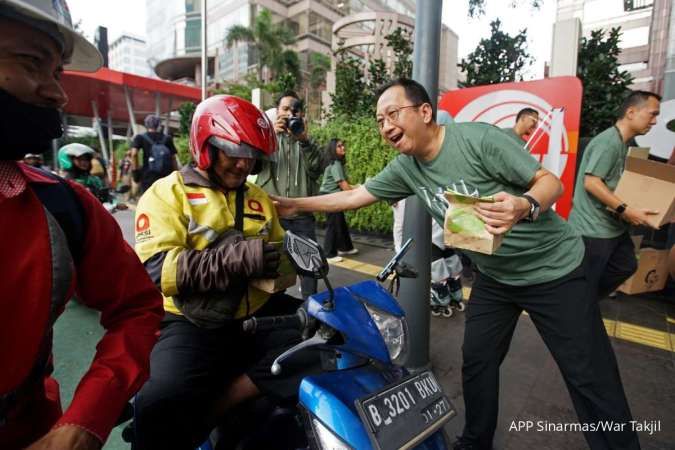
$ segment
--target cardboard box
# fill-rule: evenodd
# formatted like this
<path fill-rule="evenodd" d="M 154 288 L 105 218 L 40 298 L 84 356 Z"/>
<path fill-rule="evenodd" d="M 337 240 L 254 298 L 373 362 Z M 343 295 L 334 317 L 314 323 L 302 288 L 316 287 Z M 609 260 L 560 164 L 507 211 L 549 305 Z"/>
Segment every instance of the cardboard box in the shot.
<path fill-rule="evenodd" d="M 675 166 L 644 159 L 630 157 L 626 159 L 625 169 L 614 192 L 614 194 L 631 207 L 648 209 L 658 211 L 657 215 L 650 216 L 649 222 L 653 227 L 658 228 L 667 223 L 675 221 Z"/>
<path fill-rule="evenodd" d="M 297 276 L 295 270 L 285 254 L 281 254 L 279 269 L 280 276 L 272 279 L 255 279 L 250 281 L 250 285 L 263 291 L 271 294 L 282 291 L 295 285 Z"/>
<path fill-rule="evenodd" d="M 641 159 L 648 159 L 649 155 L 650 148 L 648 147 L 642 147 L 630 146 L 629 148 L 628 146 L 628 151 L 627 156 L 630 157 Z"/>
<path fill-rule="evenodd" d="M 450 191 L 445 193 L 446 200 L 448 201 L 449 205 L 446 211 L 444 225 L 444 242 L 446 246 L 473 251 L 486 254 L 494 254 L 501 244 L 503 239 L 503 235 L 496 236 L 488 232 L 485 228 L 485 224 L 476 215 L 473 208 L 474 204 L 480 202 L 491 202 L 494 200 L 490 197 L 485 197 L 481 198 L 469 196 Z"/>
<path fill-rule="evenodd" d="M 650 248 L 643 248 L 637 253 L 638 263 L 638 268 L 636 272 L 618 288 L 619 291 L 629 295 L 657 291 L 663 289 L 668 278 L 668 271 L 667 264 L 669 251 Z"/>

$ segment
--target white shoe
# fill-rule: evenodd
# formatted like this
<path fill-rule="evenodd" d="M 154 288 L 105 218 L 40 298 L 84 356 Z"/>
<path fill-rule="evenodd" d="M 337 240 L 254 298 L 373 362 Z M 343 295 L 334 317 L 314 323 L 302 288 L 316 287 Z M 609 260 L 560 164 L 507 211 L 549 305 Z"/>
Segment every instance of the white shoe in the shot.
<path fill-rule="evenodd" d="M 344 259 L 340 256 L 334 256 L 336 257 L 331 257 L 327 258 L 327 261 L 330 263 L 336 263 L 344 261 L 342 260 Z"/>
<path fill-rule="evenodd" d="M 338 255 L 344 256 L 347 255 L 354 255 L 359 253 L 359 250 L 356 248 L 352 248 L 351 250 L 345 251 L 338 251 Z"/>

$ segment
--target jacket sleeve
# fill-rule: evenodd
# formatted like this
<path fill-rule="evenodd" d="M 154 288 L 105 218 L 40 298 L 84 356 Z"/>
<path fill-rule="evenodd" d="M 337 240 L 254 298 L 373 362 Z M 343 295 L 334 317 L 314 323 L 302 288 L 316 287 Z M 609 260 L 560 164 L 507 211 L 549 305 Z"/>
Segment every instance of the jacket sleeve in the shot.
<path fill-rule="evenodd" d="M 139 389 L 148 376 L 149 368 L 149 354 L 156 341 L 163 312 L 161 295 L 155 287 L 131 247 L 125 242 L 120 229 L 113 217 L 102 207 L 99 201 L 79 185 L 71 183 L 83 206 L 87 230 L 84 242 L 84 253 L 76 268 L 76 292 L 83 303 L 101 313 L 100 321 L 106 332 L 97 345 L 97 351 L 90 367 L 79 383 L 70 406 L 54 427 L 72 424 L 88 430 L 104 442 L 126 403 Z"/>
<path fill-rule="evenodd" d="M 315 181 L 322 175 L 321 152 L 320 148 L 314 140 L 311 139 L 306 142 L 299 142 L 301 154 L 305 161 L 305 163 L 310 178 Z"/>
<path fill-rule="evenodd" d="M 237 241 L 230 239 L 218 239 L 203 250 L 193 249 L 188 242 L 188 231 L 190 222 L 181 209 L 178 196 L 173 189 L 162 189 L 167 186 L 154 185 L 140 200 L 136 212 L 136 250 L 154 282 L 166 297 L 172 297 L 176 295 L 227 289 L 233 276 L 247 278 L 262 272 L 262 240 Z M 193 223 L 195 230 L 200 226 Z"/>

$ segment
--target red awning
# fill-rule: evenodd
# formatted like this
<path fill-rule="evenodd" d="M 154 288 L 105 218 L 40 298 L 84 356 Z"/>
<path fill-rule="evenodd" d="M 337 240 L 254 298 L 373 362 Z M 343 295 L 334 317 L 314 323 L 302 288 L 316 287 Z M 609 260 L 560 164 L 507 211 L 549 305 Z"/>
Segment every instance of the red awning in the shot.
<path fill-rule="evenodd" d="M 129 114 L 125 97 L 125 85 L 130 95 L 136 123 L 142 123 L 145 116 L 157 110 L 157 98 L 159 94 L 159 114 L 165 114 L 170 110 L 175 110 L 184 102 L 198 103 L 201 99 L 201 89 L 193 87 L 102 68 L 93 73 L 75 72 L 65 71 L 62 76 L 61 83 L 70 99 L 64 109 L 66 114 L 87 117 L 94 117 L 92 106 L 92 101 L 96 101 L 99 116 L 105 122 L 110 111 L 112 119 L 117 122 L 129 122 Z"/>

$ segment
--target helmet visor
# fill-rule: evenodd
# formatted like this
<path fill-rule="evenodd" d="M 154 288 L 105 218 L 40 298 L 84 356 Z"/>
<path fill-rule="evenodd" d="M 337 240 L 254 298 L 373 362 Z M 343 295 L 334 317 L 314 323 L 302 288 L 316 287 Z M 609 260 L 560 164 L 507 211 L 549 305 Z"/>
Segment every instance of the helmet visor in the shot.
<path fill-rule="evenodd" d="M 236 144 L 216 136 L 212 136 L 208 139 L 208 143 L 213 146 L 224 152 L 228 157 L 239 158 L 260 159 L 267 160 L 268 156 L 264 153 L 256 148 L 249 145 L 243 142 Z"/>

